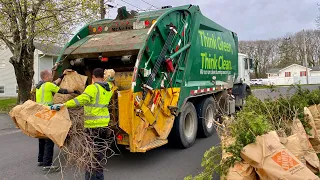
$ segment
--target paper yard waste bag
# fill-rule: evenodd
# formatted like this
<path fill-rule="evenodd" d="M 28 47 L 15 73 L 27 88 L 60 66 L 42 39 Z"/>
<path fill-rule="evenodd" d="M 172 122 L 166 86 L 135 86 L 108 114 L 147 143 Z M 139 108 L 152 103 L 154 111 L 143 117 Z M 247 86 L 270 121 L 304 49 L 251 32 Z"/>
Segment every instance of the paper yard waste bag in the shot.
<path fill-rule="evenodd" d="M 28 110 L 28 108 L 29 107 L 33 107 L 29 105 L 33 104 L 29 101 L 26 101 L 24 104 L 15 106 L 9 113 L 9 114 L 16 126 L 18 128 L 25 134 L 31 137 L 38 138 L 47 138 L 45 135 L 35 129 L 35 127 L 26 122 L 25 119 L 28 115 L 27 116 L 23 116 L 19 113 L 23 113 L 23 109 L 27 108 L 26 110 L 24 111 Z M 32 110 L 34 109 L 29 109 L 29 110 L 30 114 L 36 112 Z"/>
<path fill-rule="evenodd" d="M 292 129 L 293 137 L 291 137 L 291 141 L 293 144 L 288 147 L 285 145 L 292 153 L 296 155 L 296 154 L 291 151 L 293 151 L 297 150 L 297 148 L 301 149 L 303 153 L 303 158 L 306 162 L 308 168 L 314 172 L 318 172 L 320 167 L 320 163 L 315 150 L 310 142 L 307 134 L 300 120 L 296 118 L 293 121 L 291 129 Z M 310 140 L 314 139 L 316 138 L 312 138 Z M 293 142 L 294 140 L 294 144 Z"/>
<path fill-rule="evenodd" d="M 295 134 L 288 137 L 285 142 L 282 142 L 283 145 L 305 165 L 306 165 L 306 161 L 304 155 L 304 151 L 301 145 L 300 140 L 297 134 Z"/>
<path fill-rule="evenodd" d="M 87 79 L 87 76 L 84 76 L 79 74 L 75 71 L 70 70 L 69 72 L 68 70 L 62 81 L 60 85 L 60 88 L 69 89 L 78 90 L 82 93 L 84 91 Z M 78 95 L 72 94 L 62 94 L 56 93 L 54 96 L 53 100 L 55 104 L 60 104 L 64 103 L 69 100 L 74 98 Z"/>
<path fill-rule="evenodd" d="M 38 138 L 50 138 L 57 146 L 62 147 L 71 126 L 71 122 L 67 108 L 62 107 L 60 111 L 54 111 L 50 110 L 48 106 L 45 106 L 29 100 L 24 103 L 24 104 L 16 106 L 11 110 L 10 115 L 17 127 L 21 129 L 23 133 L 31 137 Z"/>
<path fill-rule="evenodd" d="M 244 147 L 241 153 L 241 157 L 249 164 L 255 168 L 261 180 L 267 179 L 270 180 L 318 180 L 319 178 L 313 173 L 298 159 L 287 149 L 281 144 L 274 134 L 269 133 L 264 135 L 256 137 L 256 142 L 248 145 Z"/>
<path fill-rule="evenodd" d="M 115 80 L 115 71 L 112 69 L 105 69 L 104 72 L 104 81 L 106 82 L 110 82 Z"/>
<path fill-rule="evenodd" d="M 257 180 L 257 176 L 255 171 L 254 168 L 247 163 L 243 161 L 241 162 L 239 162 L 235 163 L 234 167 L 229 168 L 229 170 L 226 176 L 220 176 L 220 180 Z M 222 136 L 221 139 L 221 143 L 222 147 L 227 147 L 232 144 L 235 140 L 235 138 Z M 224 159 L 233 155 L 230 153 L 226 153 L 223 149 L 222 154 L 222 162 L 220 163 L 223 163 L 223 159 Z"/>
<path fill-rule="evenodd" d="M 309 139 L 310 138 L 314 138 L 318 137 L 318 134 L 314 119 L 314 117 L 312 117 L 318 113 L 316 113 L 317 109 L 316 106 L 310 106 L 309 108 L 305 107 L 304 108 L 304 114 L 305 118 L 309 121 L 309 123 L 312 128 L 310 131 Z M 310 110 L 310 109 L 315 113 L 312 114 Z"/>
<path fill-rule="evenodd" d="M 316 152 L 316 153 L 320 153 L 320 139 L 319 135 L 320 131 L 320 106 L 318 105 L 314 105 L 307 108 L 310 111 L 305 110 L 305 116 L 307 116 L 309 120 L 309 122 L 312 128 L 311 132 L 312 136 L 310 137 L 310 141 L 313 147 Z M 314 138 L 311 138 L 312 137 Z"/>
<path fill-rule="evenodd" d="M 229 170 L 227 175 L 226 176 L 222 176 L 221 175 L 220 180 L 257 180 L 257 176 L 255 171 L 253 167 L 244 161 L 236 163 L 235 164 L 233 168 L 232 166 Z"/>

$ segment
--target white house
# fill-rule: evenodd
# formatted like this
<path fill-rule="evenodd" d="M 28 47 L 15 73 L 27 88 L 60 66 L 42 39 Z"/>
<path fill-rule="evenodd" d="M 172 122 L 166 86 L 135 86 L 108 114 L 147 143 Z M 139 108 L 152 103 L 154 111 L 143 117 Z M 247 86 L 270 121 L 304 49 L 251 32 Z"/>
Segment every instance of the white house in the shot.
<path fill-rule="evenodd" d="M 312 69 L 310 75 L 311 76 L 320 76 L 320 66 L 316 66 L 312 67 Z"/>
<path fill-rule="evenodd" d="M 302 77 L 306 76 L 307 72 L 306 67 L 297 64 L 293 64 L 291 65 L 281 69 L 271 69 L 267 72 L 268 80 L 269 78 L 284 77 Z M 310 77 L 311 68 L 310 68 L 308 68 L 308 73 Z"/>
<path fill-rule="evenodd" d="M 267 73 L 268 78 L 267 80 L 268 84 L 281 85 L 302 84 L 313 84 L 319 84 L 320 82 L 320 67 L 307 68 L 303 66 L 297 64 L 293 64 L 291 65 L 281 69 L 270 69 Z M 308 79 L 307 77 L 308 74 Z"/>
<path fill-rule="evenodd" d="M 11 51 L 7 48 L 3 48 L 5 49 L 0 50 L 0 97 L 13 97 L 17 96 L 18 88 L 15 76 L 15 74 L 13 66 L 9 61 L 9 60 L 12 55 Z M 40 73 L 41 71 L 46 69 L 50 70 L 53 66 L 56 60 L 61 49 L 61 47 L 45 45 L 40 43 L 34 43 L 36 49 L 34 53 L 34 69 L 35 73 L 34 78 L 34 83 L 38 83 L 40 79 Z"/>

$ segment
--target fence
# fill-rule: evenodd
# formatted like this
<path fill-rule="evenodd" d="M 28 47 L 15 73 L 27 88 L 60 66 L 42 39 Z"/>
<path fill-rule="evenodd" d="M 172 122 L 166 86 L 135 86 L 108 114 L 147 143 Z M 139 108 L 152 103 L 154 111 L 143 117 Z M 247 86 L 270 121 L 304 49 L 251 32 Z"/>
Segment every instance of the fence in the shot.
<path fill-rule="evenodd" d="M 276 77 L 278 78 L 274 78 L 264 79 L 263 81 L 265 85 L 284 85 L 301 84 L 307 84 L 307 78 L 305 77 Z M 308 79 L 308 84 L 320 84 L 320 76 L 309 76 Z"/>

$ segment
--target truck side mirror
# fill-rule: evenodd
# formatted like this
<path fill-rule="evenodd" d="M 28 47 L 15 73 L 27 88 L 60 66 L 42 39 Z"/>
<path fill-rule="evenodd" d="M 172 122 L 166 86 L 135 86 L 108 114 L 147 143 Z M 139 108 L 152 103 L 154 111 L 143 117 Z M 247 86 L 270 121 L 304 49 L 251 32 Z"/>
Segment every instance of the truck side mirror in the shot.
<path fill-rule="evenodd" d="M 253 60 L 254 59 L 249 59 L 249 69 L 254 69 Z"/>

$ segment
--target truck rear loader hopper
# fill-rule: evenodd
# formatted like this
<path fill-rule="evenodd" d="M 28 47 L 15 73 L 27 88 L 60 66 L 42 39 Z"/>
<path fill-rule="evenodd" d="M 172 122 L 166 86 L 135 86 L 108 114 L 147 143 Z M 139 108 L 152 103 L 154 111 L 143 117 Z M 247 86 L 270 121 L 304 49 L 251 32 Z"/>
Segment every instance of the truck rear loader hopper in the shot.
<path fill-rule="evenodd" d="M 174 8 L 165 8 L 160 10 L 141 13 L 131 13 L 126 11 L 125 7 L 119 8 L 117 18 L 113 20 L 100 20 L 84 26 L 63 49 L 53 70 L 56 78 L 65 69 L 70 68 L 76 70 L 78 73 L 89 76 L 87 84 L 91 84 L 91 73 L 94 68 L 114 69 L 116 73 L 114 94 L 109 109 L 111 116 L 110 126 L 117 132 L 117 143 L 128 147 L 131 152 L 144 152 L 163 145 L 169 142 L 185 148 L 192 146 L 196 139 L 196 136 L 207 137 L 215 132 L 213 120 L 220 114 L 232 114 L 235 110 L 235 100 L 231 98 L 231 91 L 236 83 L 239 87 L 247 86 L 241 82 L 235 83 L 238 78 L 238 42 L 236 33 L 229 31 L 202 15 L 198 6 L 188 5 Z"/>

